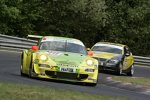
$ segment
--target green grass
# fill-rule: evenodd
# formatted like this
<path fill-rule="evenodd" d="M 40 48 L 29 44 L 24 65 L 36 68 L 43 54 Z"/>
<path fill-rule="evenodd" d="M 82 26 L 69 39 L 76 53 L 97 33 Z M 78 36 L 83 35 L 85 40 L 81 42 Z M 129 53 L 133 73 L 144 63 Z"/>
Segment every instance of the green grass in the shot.
<path fill-rule="evenodd" d="M 119 76 L 115 76 L 111 78 L 113 79 L 113 80 L 125 82 L 134 84 L 135 85 L 141 85 L 145 86 L 150 87 L 150 78 L 146 78 L 132 77 Z"/>
<path fill-rule="evenodd" d="M 35 86 L 25 85 L 16 84 L 0 83 L 0 98 L 3 100 L 127 100 L 126 98 L 120 97 L 103 96 L 88 94 L 81 92 L 74 91 L 68 90 L 59 89 L 51 88 Z"/>

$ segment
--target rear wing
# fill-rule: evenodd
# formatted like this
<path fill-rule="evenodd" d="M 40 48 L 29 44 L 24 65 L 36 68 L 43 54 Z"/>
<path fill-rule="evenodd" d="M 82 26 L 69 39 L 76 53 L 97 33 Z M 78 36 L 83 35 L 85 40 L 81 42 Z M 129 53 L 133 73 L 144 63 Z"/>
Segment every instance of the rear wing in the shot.
<path fill-rule="evenodd" d="M 33 35 L 28 35 L 27 37 L 28 39 L 37 40 L 41 40 L 39 39 L 43 38 L 43 36 Z"/>

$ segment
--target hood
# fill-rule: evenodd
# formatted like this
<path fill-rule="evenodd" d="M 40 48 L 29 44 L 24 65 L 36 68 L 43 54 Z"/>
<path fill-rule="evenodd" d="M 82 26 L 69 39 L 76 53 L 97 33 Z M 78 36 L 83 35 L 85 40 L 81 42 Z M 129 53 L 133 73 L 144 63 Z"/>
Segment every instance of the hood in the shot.
<path fill-rule="evenodd" d="M 67 64 L 78 65 L 82 63 L 85 59 L 87 56 L 82 54 L 76 53 L 67 52 L 55 51 L 39 51 L 39 53 L 42 52 L 40 53 L 44 53 L 50 57 L 50 59 L 52 59 L 54 61 L 59 64 Z"/>
<path fill-rule="evenodd" d="M 120 56 L 120 54 L 117 54 L 105 52 L 97 52 L 93 51 L 94 55 L 93 56 L 97 58 L 112 59 L 111 58 L 118 56 Z"/>

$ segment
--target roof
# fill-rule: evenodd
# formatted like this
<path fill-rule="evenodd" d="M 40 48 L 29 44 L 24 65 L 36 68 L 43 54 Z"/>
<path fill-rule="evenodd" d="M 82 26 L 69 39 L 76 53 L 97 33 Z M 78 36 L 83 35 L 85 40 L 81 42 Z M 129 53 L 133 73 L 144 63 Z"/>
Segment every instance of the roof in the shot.
<path fill-rule="evenodd" d="M 106 44 L 118 46 L 123 47 L 127 45 L 117 43 L 107 42 L 99 42 L 95 44 Z"/>
<path fill-rule="evenodd" d="M 72 43 L 79 44 L 84 46 L 83 42 L 77 39 L 73 38 L 64 37 L 54 36 L 43 36 L 41 40 L 41 42 L 50 41 L 62 41 L 66 42 L 67 41 Z M 45 40 L 43 39 L 46 38 Z"/>
<path fill-rule="evenodd" d="M 80 41 L 80 40 L 73 38 L 64 37 L 54 36 L 44 36 L 41 38 L 54 38 L 59 39 L 72 40 L 76 40 Z"/>

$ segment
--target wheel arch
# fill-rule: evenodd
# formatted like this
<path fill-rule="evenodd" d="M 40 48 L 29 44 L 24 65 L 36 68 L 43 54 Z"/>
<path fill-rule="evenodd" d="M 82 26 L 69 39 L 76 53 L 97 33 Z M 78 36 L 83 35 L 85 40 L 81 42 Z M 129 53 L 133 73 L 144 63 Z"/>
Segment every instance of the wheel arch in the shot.
<path fill-rule="evenodd" d="M 28 63 L 27 65 L 28 62 L 27 57 L 28 57 L 28 53 L 29 51 L 28 50 L 24 50 L 21 55 L 21 63 L 22 69 L 22 73 L 27 74 L 27 70 L 28 66 L 27 67 Z"/>

